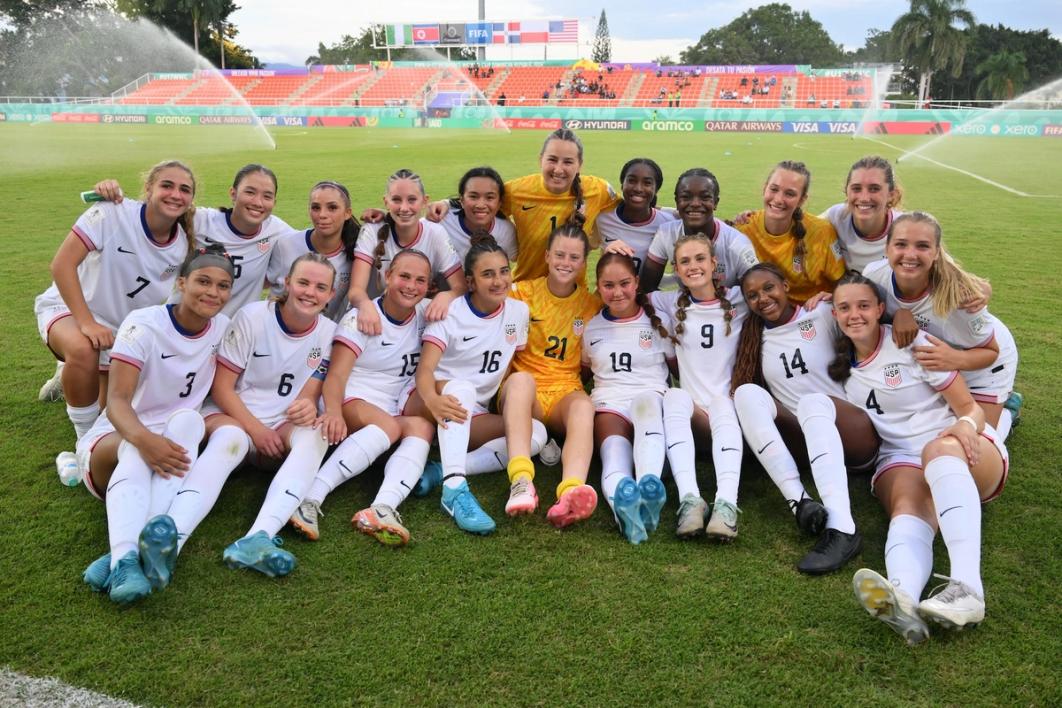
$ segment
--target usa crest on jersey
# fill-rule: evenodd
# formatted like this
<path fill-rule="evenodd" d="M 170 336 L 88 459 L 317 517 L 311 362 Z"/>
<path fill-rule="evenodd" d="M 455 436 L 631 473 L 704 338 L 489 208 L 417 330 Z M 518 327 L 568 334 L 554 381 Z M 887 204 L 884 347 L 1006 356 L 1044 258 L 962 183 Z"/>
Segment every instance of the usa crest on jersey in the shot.
<path fill-rule="evenodd" d="M 321 362 L 322 355 L 320 347 L 313 347 L 309 353 L 306 362 L 308 367 L 315 370 Z"/>
<path fill-rule="evenodd" d="M 813 341 L 817 334 L 814 322 L 813 320 L 805 320 L 798 323 L 798 328 L 801 338 L 807 341 Z"/>
<path fill-rule="evenodd" d="M 258 240 L 256 245 L 258 249 L 261 253 L 265 253 L 269 251 L 271 244 L 269 238 L 265 238 Z"/>
<path fill-rule="evenodd" d="M 584 328 L 584 320 L 581 318 L 577 318 L 573 320 L 573 324 L 572 328 L 575 336 L 581 336 L 583 332 Z"/>
<path fill-rule="evenodd" d="M 514 344 L 516 341 L 516 323 L 507 323 L 504 330 L 506 342 L 509 344 Z"/>
<path fill-rule="evenodd" d="M 887 386 L 891 388 L 896 388 L 902 383 L 901 370 L 899 364 L 889 364 L 883 368 L 884 381 Z"/>
<path fill-rule="evenodd" d="M 804 271 L 803 256 L 798 254 L 794 254 L 793 259 L 793 268 L 794 272 L 798 273 L 802 273 Z"/>
<path fill-rule="evenodd" d="M 641 330 L 639 333 L 639 345 L 642 349 L 649 350 L 652 346 L 652 339 L 653 339 L 651 330 Z"/>

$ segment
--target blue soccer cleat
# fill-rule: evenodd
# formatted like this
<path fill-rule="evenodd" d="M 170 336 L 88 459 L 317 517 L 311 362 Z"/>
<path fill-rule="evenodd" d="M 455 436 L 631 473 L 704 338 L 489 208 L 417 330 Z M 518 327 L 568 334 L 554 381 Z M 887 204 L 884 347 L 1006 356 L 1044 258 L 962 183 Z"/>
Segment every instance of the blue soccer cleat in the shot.
<path fill-rule="evenodd" d="M 647 540 L 648 536 L 642 519 L 641 512 L 642 501 L 638 484 L 631 478 L 627 477 L 620 482 L 615 491 L 613 498 L 613 509 L 621 531 L 629 542 L 636 545 Z"/>
<path fill-rule="evenodd" d="M 647 534 L 652 533 L 658 527 L 661 510 L 667 498 L 665 486 L 657 475 L 650 475 L 646 474 L 638 483 L 639 491 L 642 502 L 640 512 L 644 527 Z"/>
<path fill-rule="evenodd" d="M 112 601 L 121 604 L 128 604 L 140 600 L 151 593 L 151 585 L 143 573 L 137 551 L 131 551 L 121 558 L 111 573 L 109 581 L 109 596 Z"/>
<path fill-rule="evenodd" d="M 462 480 L 460 486 L 453 488 L 447 486 L 443 487 L 440 504 L 442 509 L 452 517 L 459 529 L 474 534 L 487 535 L 494 531 L 496 527 L 495 522 L 483 510 L 470 490 L 466 481 Z"/>
<path fill-rule="evenodd" d="M 239 539 L 227 547 L 223 554 L 223 560 L 230 569 L 250 568 L 271 577 L 282 577 L 292 572 L 297 564 L 295 556 L 279 547 L 283 543 L 279 536 L 271 538 L 265 531 L 260 531 L 252 535 Z"/>
<path fill-rule="evenodd" d="M 171 581 L 177 557 L 178 533 L 174 522 L 170 516 L 163 514 L 150 519 L 141 531 L 138 544 L 141 567 L 153 590 L 160 590 L 166 587 Z"/>
<path fill-rule="evenodd" d="M 425 497 L 442 484 L 443 474 L 443 470 L 441 464 L 437 461 L 433 460 L 429 460 L 426 464 L 421 476 L 413 490 L 414 497 Z"/>
<path fill-rule="evenodd" d="M 108 552 L 97 559 L 90 564 L 83 573 L 83 580 L 95 592 L 103 592 L 108 590 L 111 573 L 110 565 L 111 563 L 111 554 Z"/>

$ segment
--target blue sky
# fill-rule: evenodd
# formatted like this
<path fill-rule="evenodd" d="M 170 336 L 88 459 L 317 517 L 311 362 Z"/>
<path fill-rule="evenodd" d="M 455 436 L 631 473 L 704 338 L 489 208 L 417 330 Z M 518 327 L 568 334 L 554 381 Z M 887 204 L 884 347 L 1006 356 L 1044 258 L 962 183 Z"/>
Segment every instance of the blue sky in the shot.
<path fill-rule="evenodd" d="M 767 2 L 706 0 L 702 2 L 630 2 L 619 0 L 486 0 L 486 17 L 492 20 L 579 17 L 581 46 L 550 47 L 549 58 L 574 58 L 587 54 L 601 8 L 606 8 L 612 40 L 614 61 L 647 61 L 664 54 L 677 59 L 680 51 L 696 41 L 706 30 L 726 24 L 746 10 Z M 434 2 L 427 0 L 388 0 L 383 8 L 367 1 L 315 0 L 310 3 L 296 3 L 289 0 L 242 0 L 242 8 L 231 17 L 240 30 L 238 41 L 264 61 L 300 64 L 316 50 L 317 42 L 334 43 L 345 33 L 352 34 L 369 23 L 460 22 L 476 19 L 477 0 Z M 833 40 L 853 49 L 862 46 L 868 28 L 887 29 L 909 6 L 907 2 L 875 0 L 789 0 L 795 10 L 806 10 L 825 27 Z M 1062 3 L 1057 0 L 1027 0 L 1019 4 L 1010 0 L 967 0 L 967 6 L 981 23 L 1006 25 L 1016 29 L 1049 29 L 1054 36 L 1062 37 Z M 487 58 L 500 59 L 543 58 L 542 46 L 522 50 L 499 49 Z"/>

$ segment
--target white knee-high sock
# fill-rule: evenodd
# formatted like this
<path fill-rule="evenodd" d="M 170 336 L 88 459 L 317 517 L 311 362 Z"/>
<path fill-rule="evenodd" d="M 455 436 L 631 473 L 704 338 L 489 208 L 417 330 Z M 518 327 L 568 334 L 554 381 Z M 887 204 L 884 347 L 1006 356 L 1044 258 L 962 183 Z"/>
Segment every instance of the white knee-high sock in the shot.
<path fill-rule="evenodd" d="M 930 460 L 924 469 L 925 478 L 930 487 L 942 536 L 948 551 L 950 563 L 950 578 L 963 582 L 983 598 L 984 594 L 980 571 L 981 547 L 981 501 L 976 485 L 965 460 L 947 455 Z"/>
<path fill-rule="evenodd" d="M 152 471 L 143 460 L 135 447 L 127 441 L 122 441 L 118 453 L 118 462 L 107 488 L 106 503 L 112 570 L 121 558 L 137 548 L 139 534 L 148 519 Z"/>
<path fill-rule="evenodd" d="M 205 424 L 200 413 L 189 409 L 183 409 L 173 413 L 168 419 L 162 432 L 162 436 L 184 447 L 190 461 L 189 470 L 184 477 L 173 476 L 165 478 L 157 474 L 152 475 L 151 490 L 151 501 L 149 507 L 148 519 L 167 512 L 172 502 L 199 456 L 199 446 L 205 433 Z"/>
<path fill-rule="evenodd" d="M 458 399 L 469 415 L 463 424 L 452 420 L 446 422 L 446 428 L 439 424 L 437 433 L 444 478 L 444 485 L 451 488 L 456 488 L 463 482 L 466 475 L 466 462 L 472 415 L 476 402 L 476 391 L 474 386 L 467 381 L 451 380 L 443 387 L 442 395 L 451 395 Z"/>
<path fill-rule="evenodd" d="M 827 510 L 827 527 L 849 534 L 854 533 L 856 528 L 851 512 L 847 474 L 842 440 L 836 426 L 836 409 L 830 398 L 820 392 L 803 396 L 798 403 L 797 415 L 806 443 L 814 480 L 823 504 Z"/>
<path fill-rule="evenodd" d="M 287 523 L 305 496 L 327 450 L 328 444 L 322 437 L 319 431 L 305 427 L 297 427 L 290 434 L 290 451 L 274 478 L 267 492 L 265 501 L 247 536 L 264 530 L 271 538 Z"/>
<path fill-rule="evenodd" d="M 616 488 L 624 478 L 632 478 L 633 458 L 633 449 L 631 441 L 621 435 L 611 435 L 601 442 L 600 451 L 602 473 L 601 486 L 603 495 L 611 507 Z"/>
<path fill-rule="evenodd" d="M 392 445 L 388 437 L 381 428 L 375 425 L 367 425 L 349 436 L 343 441 L 317 473 L 308 492 L 305 496 L 306 500 L 321 504 L 334 489 L 344 482 L 362 473 L 381 455 Z"/>
<path fill-rule="evenodd" d="M 696 479 L 695 460 L 695 449 L 691 425 L 691 419 L 694 412 L 694 402 L 687 391 L 672 388 L 666 392 L 663 401 L 663 427 L 665 432 L 666 454 L 677 488 L 679 500 L 688 495 L 701 496 Z"/>
<path fill-rule="evenodd" d="M 663 425 L 662 398 L 654 393 L 648 392 L 639 394 L 632 401 L 631 407 L 634 430 L 633 453 L 635 477 L 639 479 L 648 474 L 660 476 L 662 470 L 666 452 L 666 444 Z"/>
<path fill-rule="evenodd" d="M 756 458 L 780 491 L 794 513 L 796 503 L 808 496 L 799 476 L 798 468 L 792 455 L 786 446 L 776 426 L 777 406 L 772 396 L 763 388 L 754 384 L 743 384 L 735 392 L 733 401 L 741 430 Z"/>
<path fill-rule="evenodd" d="M 383 481 L 372 505 L 381 504 L 396 508 L 405 500 L 420 477 L 426 463 L 430 446 L 429 442 L 417 437 L 411 436 L 402 439 L 399 445 L 385 465 Z"/>
<path fill-rule="evenodd" d="M 894 586 L 904 590 L 917 604 L 932 572 L 934 529 L 923 520 L 913 515 L 901 514 L 891 519 L 885 545 L 885 561 L 887 577 Z"/>
<path fill-rule="evenodd" d="M 479 448 L 468 453 L 465 472 L 469 475 L 475 475 L 506 470 L 509 460 L 508 448 L 505 437 L 501 437 L 489 441 Z M 530 457 L 537 455 L 545 444 L 548 438 L 548 434 L 544 424 L 533 418 Z"/>
<path fill-rule="evenodd" d="M 719 397 L 709 402 L 707 409 L 709 417 L 712 439 L 712 453 L 717 483 L 716 501 L 726 501 L 736 506 L 737 501 L 744 442 L 732 399 Z"/>
<path fill-rule="evenodd" d="M 1005 407 L 1001 412 L 998 423 L 994 427 L 1001 441 L 1005 442 L 1012 428 L 1013 418 L 1011 411 Z"/>
<path fill-rule="evenodd" d="M 100 410 L 98 402 L 94 402 L 89 405 L 82 407 L 75 407 L 67 404 L 66 408 L 68 416 L 75 430 L 76 437 L 79 441 L 92 426 L 100 414 Z"/>
<path fill-rule="evenodd" d="M 186 541 L 214 506 L 227 479 L 245 458 L 250 446 L 250 438 L 241 428 L 231 425 L 223 425 L 212 433 L 205 448 L 190 471 L 185 477 L 182 485 L 170 505 L 168 513 L 173 520 L 178 531 L 178 548 L 181 549 Z"/>

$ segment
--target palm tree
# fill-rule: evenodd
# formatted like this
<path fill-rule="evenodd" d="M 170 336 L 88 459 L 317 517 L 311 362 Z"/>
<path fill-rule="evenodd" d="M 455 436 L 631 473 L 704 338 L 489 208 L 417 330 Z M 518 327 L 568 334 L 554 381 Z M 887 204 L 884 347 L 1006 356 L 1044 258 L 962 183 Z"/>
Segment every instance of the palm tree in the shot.
<path fill-rule="evenodd" d="M 891 30 L 898 51 L 907 65 L 915 68 L 920 72 L 919 91 L 919 103 L 924 103 L 927 99 L 930 82 L 935 71 L 950 69 L 956 78 L 961 73 L 967 38 L 956 25 L 963 25 L 972 29 L 976 21 L 973 15 L 965 6 L 965 0 L 911 0 L 910 10 L 896 20 Z"/>
<path fill-rule="evenodd" d="M 1020 92 L 1024 83 L 1029 77 L 1029 73 L 1025 65 L 1026 57 L 1022 52 L 1011 52 L 1004 49 L 987 58 L 976 67 L 975 71 L 976 75 L 984 75 L 977 88 L 976 93 L 978 97 L 986 97 L 999 100 L 1012 100 L 1016 93 Z"/>

